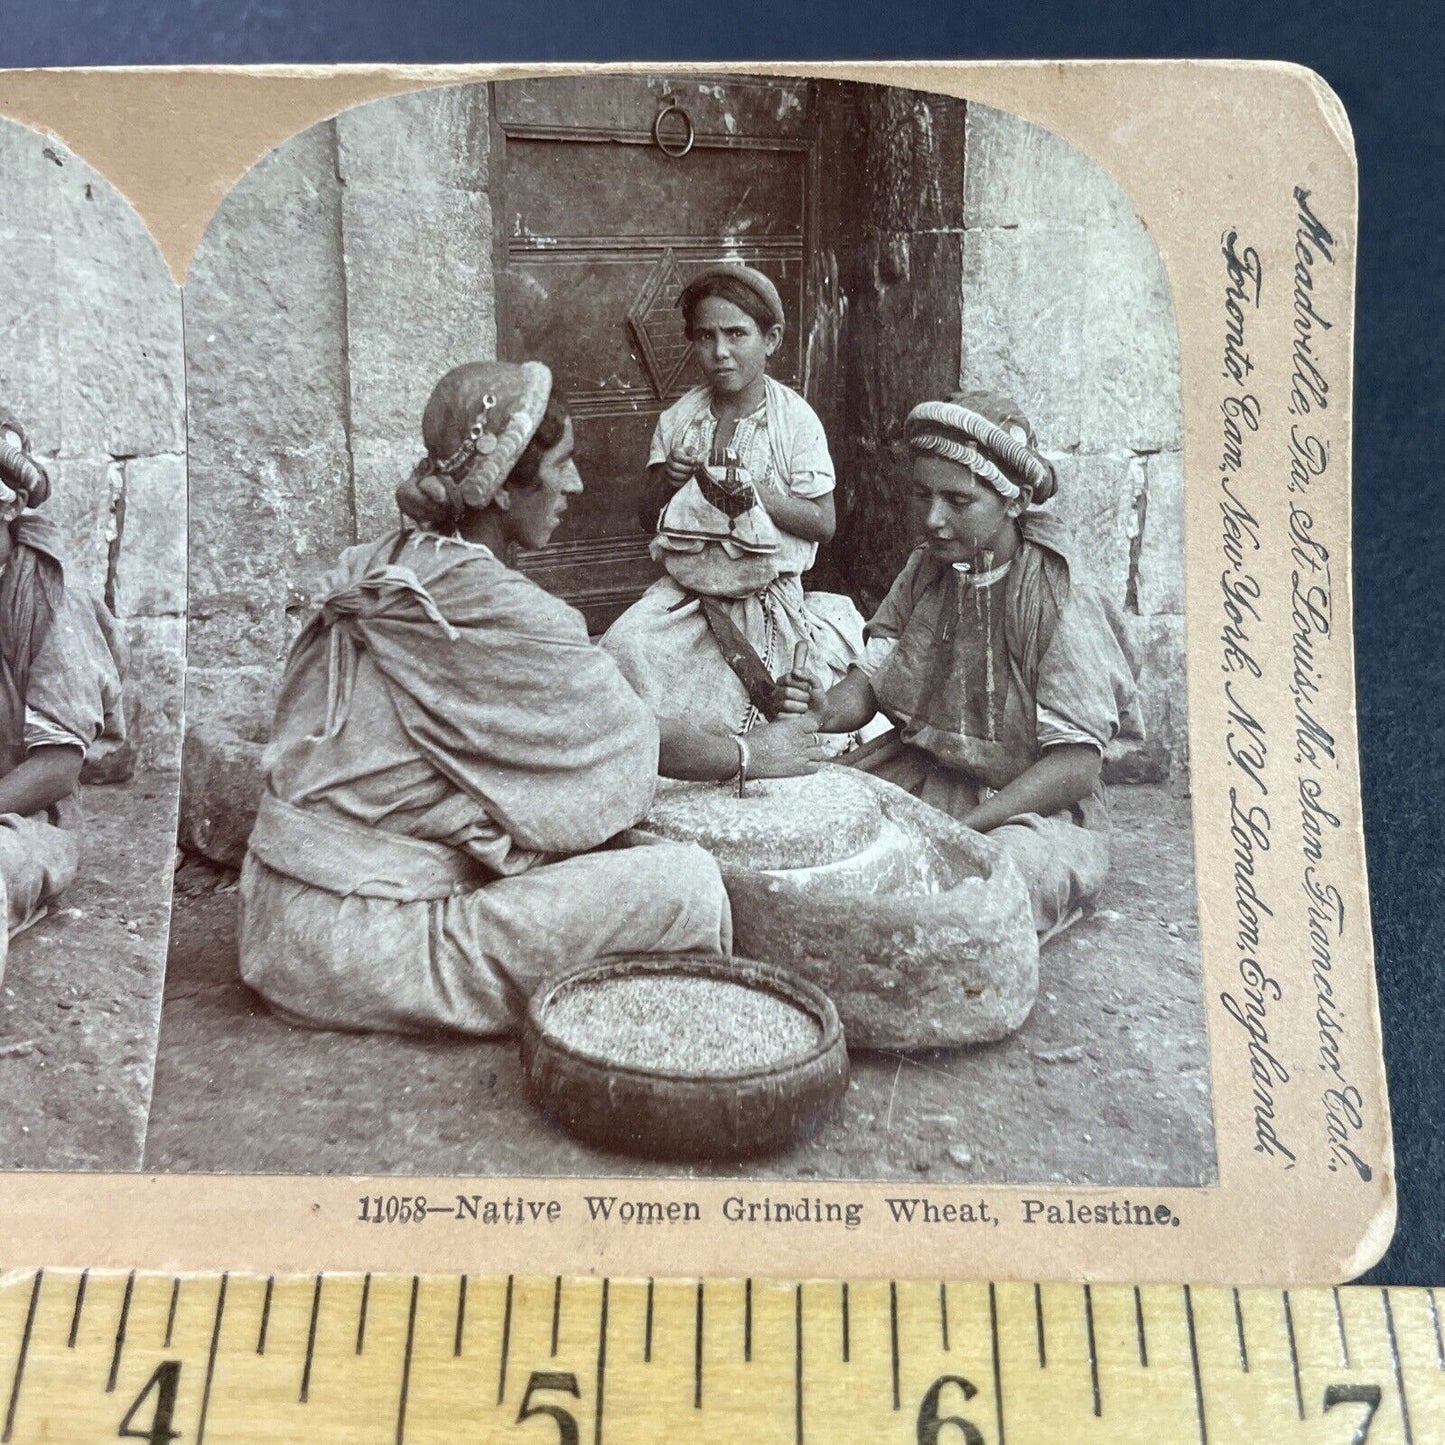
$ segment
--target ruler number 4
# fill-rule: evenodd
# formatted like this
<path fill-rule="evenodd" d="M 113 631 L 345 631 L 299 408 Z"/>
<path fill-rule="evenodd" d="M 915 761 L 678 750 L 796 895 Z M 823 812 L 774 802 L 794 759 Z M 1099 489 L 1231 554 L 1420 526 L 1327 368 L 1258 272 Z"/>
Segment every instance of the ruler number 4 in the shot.
<path fill-rule="evenodd" d="M 946 1375 L 935 1380 L 923 1398 L 916 1426 L 917 1445 L 938 1445 L 945 1438 L 943 1433 L 949 1426 L 958 1432 L 957 1438 L 961 1445 L 984 1445 L 984 1438 L 976 1426 L 959 1415 L 940 1416 L 940 1397 L 945 1387 L 953 1385 L 958 1387 L 965 1401 L 973 1399 L 978 1389 L 968 1380 L 958 1376 Z"/>
<path fill-rule="evenodd" d="M 1364 1404 L 1367 1408 L 1366 1412 L 1348 1445 L 1365 1445 L 1372 1421 L 1379 1407 L 1382 1397 L 1381 1386 L 1372 1384 L 1331 1384 L 1324 1389 L 1322 1412 L 1328 1412 L 1338 1404 Z"/>
<path fill-rule="evenodd" d="M 152 1445 L 166 1445 L 170 1441 L 179 1438 L 179 1433 L 172 1428 L 177 1399 L 182 1362 L 176 1359 L 160 1363 L 121 1421 L 117 1437 L 145 1440 Z M 146 1427 L 135 1423 L 136 1415 L 154 1393 L 155 1399 L 150 1424 Z"/>
<path fill-rule="evenodd" d="M 530 1376 L 517 1416 L 517 1424 L 539 1415 L 549 1416 L 556 1422 L 559 1433 L 558 1445 L 578 1445 L 579 1431 L 574 1416 L 559 1405 L 531 1404 L 534 1391 L 564 1391 L 579 1399 L 580 1393 L 575 1373 L 567 1372 L 547 1372 L 533 1371 Z"/>

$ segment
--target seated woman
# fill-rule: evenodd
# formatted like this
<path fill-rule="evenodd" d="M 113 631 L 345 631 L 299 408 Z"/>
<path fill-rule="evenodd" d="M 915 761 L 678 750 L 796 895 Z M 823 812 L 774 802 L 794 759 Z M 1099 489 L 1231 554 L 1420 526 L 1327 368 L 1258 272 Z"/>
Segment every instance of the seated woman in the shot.
<path fill-rule="evenodd" d="M 1057 490 L 1056 469 L 1038 453 L 1033 432 L 1015 404 L 988 396 L 960 395 L 914 408 L 905 432 L 912 456 L 912 506 L 924 543 L 911 556 L 867 629 L 865 659 L 827 693 L 814 689 L 809 716 L 821 731 L 850 731 L 880 710 L 897 725 L 894 733 L 858 751 L 855 761 L 1001 842 L 1018 866 L 1030 893 L 1036 929 L 1045 936 L 1072 921 L 1104 884 L 1109 864 L 1109 820 L 1100 776 L 1102 754 L 1131 708 L 1135 683 L 1120 620 L 1074 570 L 1067 532 L 1052 515 L 1035 509 Z"/>
<path fill-rule="evenodd" d="M 82 818 L 77 793 L 85 752 L 103 731 L 121 732 L 121 677 L 125 650 L 110 614 L 88 591 L 67 585 L 58 530 L 34 511 L 49 497 L 48 475 L 31 456 L 23 430 L 13 421 L 0 421 L 0 908 L 7 925 L 0 937 L 0 979 L 4 973 L 10 938 L 43 915 L 47 904 L 74 879 L 80 859 Z"/>
<path fill-rule="evenodd" d="M 655 537 L 650 552 L 666 574 L 614 623 L 601 641 L 638 692 L 657 711 L 714 731 L 745 730 L 777 714 L 781 701 L 778 678 L 787 673 L 799 644 L 806 644 L 809 675 L 826 685 L 843 677 L 862 649 L 862 619 L 848 598 L 835 594 L 803 592 L 802 578 L 835 530 L 835 474 L 822 424 L 803 396 L 767 375 L 767 364 L 782 342 L 785 320 L 780 294 L 766 274 L 733 262 L 708 268 L 691 279 L 678 298 L 685 329 L 706 379 L 661 414 L 653 437 L 638 518 Z"/>
<path fill-rule="evenodd" d="M 590 642 L 582 615 L 507 565 L 514 549 L 544 546 L 582 484 L 572 460 L 572 427 L 543 364 L 467 363 L 440 379 L 422 416 L 427 456 L 397 495 L 405 513 L 424 522 L 348 551 L 288 659 L 265 765 L 267 784 L 241 876 L 240 968 L 245 980 L 286 1016 L 317 1027 L 496 1034 L 512 1029 L 544 974 L 601 955 L 642 951 L 729 951 L 732 919 L 717 868 L 709 854 L 689 845 L 607 846 L 646 815 L 659 771 L 691 780 L 815 771 L 824 754 L 807 722 L 794 717 L 738 741 L 655 720 L 607 655 Z"/>

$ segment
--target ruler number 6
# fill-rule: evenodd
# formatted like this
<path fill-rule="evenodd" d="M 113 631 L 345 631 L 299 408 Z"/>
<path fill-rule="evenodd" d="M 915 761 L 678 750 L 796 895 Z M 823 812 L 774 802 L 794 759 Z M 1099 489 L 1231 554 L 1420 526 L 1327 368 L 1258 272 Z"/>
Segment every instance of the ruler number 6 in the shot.
<path fill-rule="evenodd" d="M 1379 1407 L 1382 1397 L 1381 1386 L 1372 1384 L 1331 1384 L 1324 1389 L 1322 1412 L 1327 1412 L 1338 1404 L 1363 1404 L 1367 1406 L 1366 1413 L 1351 1439 L 1350 1445 L 1365 1445 L 1372 1421 Z"/>
<path fill-rule="evenodd" d="M 121 1421 L 117 1438 L 127 1438 L 148 1441 L 152 1445 L 166 1445 L 170 1441 L 179 1438 L 179 1433 L 172 1428 L 177 1399 L 182 1362 L 178 1360 L 162 1361 L 156 1369 Z M 155 1399 L 149 1428 L 134 1423 L 136 1415 L 154 1393 Z"/>
<path fill-rule="evenodd" d="M 916 1432 L 917 1445 L 938 1445 L 946 1428 L 951 1426 L 958 1431 L 962 1445 L 984 1445 L 984 1438 L 976 1426 L 961 1416 L 939 1417 L 940 1397 L 945 1387 L 951 1385 L 959 1387 L 965 1401 L 973 1399 L 978 1390 L 969 1380 L 956 1376 L 948 1375 L 937 1378 L 924 1396 L 917 1421 Z"/>
<path fill-rule="evenodd" d="M 568 1372 L 547 1372 L 533 1371 L 530 1376 L 517 1417 L 517 1424 L 539 1415 L 549 1416 L 556 1422 L 559 1432 L 559 1445 L 578 1445 L 579 1433 L 576 1421 L 571 1413 L 557 1405 L 531 1403 L 535 1391 L 564 1391 L 579 1399 L 580 1393 L 575 1374 Z"/>

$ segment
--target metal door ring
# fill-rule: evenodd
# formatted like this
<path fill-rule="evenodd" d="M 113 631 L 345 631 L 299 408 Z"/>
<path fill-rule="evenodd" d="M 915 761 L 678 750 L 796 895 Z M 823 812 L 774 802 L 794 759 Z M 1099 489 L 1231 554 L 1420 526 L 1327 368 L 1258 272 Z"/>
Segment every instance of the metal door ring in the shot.
<path fill-rule="evenodd" d="M 681 158 L 687 155 L 693 147 L 696 137 L 695 125 L 688 113 L 679 106 L 674 98 L 669 96 L 656 115 L 652 129 L 652 136 L 659 149 L 671 158 Z M 661 130 L 664 119 L 673 112 L 681 117 L 686 126 L 686 137 L 679 149 L 672 148 L 672 144 L 664 140 Z"/>

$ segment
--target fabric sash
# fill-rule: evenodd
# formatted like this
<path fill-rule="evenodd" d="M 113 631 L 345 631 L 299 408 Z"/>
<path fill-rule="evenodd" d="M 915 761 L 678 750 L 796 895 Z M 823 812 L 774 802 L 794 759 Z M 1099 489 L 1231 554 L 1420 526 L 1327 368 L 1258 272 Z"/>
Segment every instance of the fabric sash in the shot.
<path fill-rule="evenodd" d="M 747 638 L 733 621 L 724 602 L 716 598 L 699 594 L 689 594 L 679 606 L 685 605 L 685 601 L 696 601 L 700 606 L 711 633 L 724 659 L 742 684 L 753 707 L 770 721 L 776 720 L 778 713 L 774 679 Z"/>
<path fill-rule="evenodd" d="M 297 881 L 340 896 L 357 896 L 405 902 L 443 899 L 481 886 L 489 880 L 480 863 L 448 845 L 386 832 L 334 815 L 293 807 L 269 792 L 264 793 L 249 842 L 250 852 L 267 867 Z"/>

